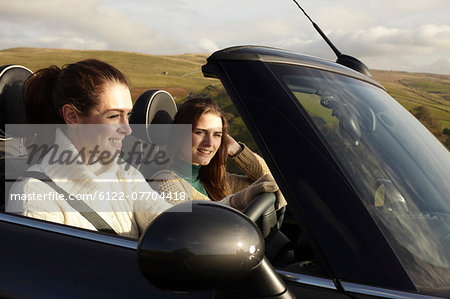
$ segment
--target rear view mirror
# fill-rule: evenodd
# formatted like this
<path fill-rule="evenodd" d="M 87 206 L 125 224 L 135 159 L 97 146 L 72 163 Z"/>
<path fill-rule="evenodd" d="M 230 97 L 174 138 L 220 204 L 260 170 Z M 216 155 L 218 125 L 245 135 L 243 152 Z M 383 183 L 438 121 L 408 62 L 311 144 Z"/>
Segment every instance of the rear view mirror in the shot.
<path fill-rule="evenodd" d="M 333 97 L 333 96 L 326 93 L 322 93 L 320 103 L 324 107 L 332 110 L 332 116 L 336 117 L 339 121 L 339 125 L 340 131 L 346 135 L 351 140 L 354 145 L 358 146 L 361 135 L 361 131 L 356 113 L 353 111 L 351 106 L 349 105 L 337 102 Z"/>

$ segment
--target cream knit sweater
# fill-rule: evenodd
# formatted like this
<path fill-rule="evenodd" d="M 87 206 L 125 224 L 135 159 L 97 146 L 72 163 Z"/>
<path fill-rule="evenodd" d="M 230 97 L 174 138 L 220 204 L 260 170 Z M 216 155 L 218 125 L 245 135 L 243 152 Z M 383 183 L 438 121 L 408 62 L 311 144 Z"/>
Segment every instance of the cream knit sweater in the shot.
<path fill-rule="evenodd" d="M 72 196 L 90 198 L 85 202 L 105 220 L 119 235 L 133 238 L 137 238 L 157 215 L 171 206 L 152 189 L 138 170 L 127 165 L 130 169 L 126 169 L 124 164 L 112 163 L 105 165 L 98 163 L 87 165 L 80 163 L 72 163 L 63 165 L 51 162 L 51 151 L 44 158 L 40 164 L 33 165 L 29 170 L 43 172 L 59 186 Z M 10 191 L 10 199 L 12 194 L 23 194 L 28 195 L 27 200 L 7 200 L 6 205 L 6 211 L 53 222 L 94 230 L 94 226 L 64 200 L 55 200 L 52 196 L 55 192 L 51 187 L 39 180 L 28 178 L 14 183 Z M 66 153 L 78 153 L 74 146 L 62 131 L 58 129 L 56 133 L 56 139 L 55 144 L 59 145 L 56 157 L 62 157 Z M 40 196 L 47 195 L 47 200 L 36 200 Z"/>

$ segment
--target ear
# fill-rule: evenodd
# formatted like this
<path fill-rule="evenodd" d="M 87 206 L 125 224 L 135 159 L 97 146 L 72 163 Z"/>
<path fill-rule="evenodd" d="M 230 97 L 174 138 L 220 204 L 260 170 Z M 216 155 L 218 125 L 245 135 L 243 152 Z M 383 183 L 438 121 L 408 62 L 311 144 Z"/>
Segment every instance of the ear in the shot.
<path fill-rule="evenodd" d="M 69 104 L 65 104 L 61 109 L 62 109 L 62 115 L 64 119 L 64 120 L 69 127 L 71 127 L 75 128 L 80 122 L 79 117 L 77 111 L 73 106 Z"/>

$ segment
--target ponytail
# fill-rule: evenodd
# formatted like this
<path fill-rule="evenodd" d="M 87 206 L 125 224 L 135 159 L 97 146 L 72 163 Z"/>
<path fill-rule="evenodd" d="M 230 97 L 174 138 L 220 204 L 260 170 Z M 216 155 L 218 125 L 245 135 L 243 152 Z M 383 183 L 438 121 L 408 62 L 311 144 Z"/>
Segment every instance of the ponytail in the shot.
<path fill-rule="evenodd" d="M 53 65 L 49 67 L 38 71 L 27 79 L 24 84 L 24 100 L 26 116 L 26 123 L 31 124 L 58 124 L 65 123 L 60 113 L 55 110 L 55 105 L 53 101 L 53 91 L 56 83 L 61 73 L 61 69 Z"/>

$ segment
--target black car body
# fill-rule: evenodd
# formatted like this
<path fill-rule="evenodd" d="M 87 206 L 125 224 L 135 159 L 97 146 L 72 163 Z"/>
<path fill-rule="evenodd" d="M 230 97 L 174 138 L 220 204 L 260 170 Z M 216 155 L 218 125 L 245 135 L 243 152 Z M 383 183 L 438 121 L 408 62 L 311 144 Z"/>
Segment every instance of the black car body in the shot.
<path fill-rule="evenodd" d="M 369 77 L 336 63 L 272 48 L 243 46 L 225 49 L 212 54 L 203 68 L 204 76 L 219 78 L 247 126 L 288 202 L 288 210 L 281 230 L 290 240 L 289 244 L 270 258 L 275 270 L 287 285 L 288 291 L 280 292 L 279 297 L 295 295 L 301 298 L 407 298 L 450 297 L 450 156 L 447 150 L 416 120 L 386 93 L 382 86 Z M 142 263 L 150 257 L 142 257 L 148 240 L 165 239 L 162 230 L 155 233 L 150 229 L 137 241 L 0 212 L 0 294 L 7 297 L 79 296 L 88 297 L 219 297 L 225 294 L 245 294 L 246 284 L 226 283 L 228 272 L 215 280 L 222 280 L 221 290 L 237 288 L 235 293 L 218 292 L 213 280 L 210 289 L 198 282 L 195 268 L 186 269 L 186 285 L 174 292 L 164 291 L 154 286 L 155 274 L 149 274 L 152 263 Z M 169 262 L 159 282 L 169 290 L 171 272 L 175 277 L 176 271 Z M 222 237 L 213 241 L 218 246 L 231 246 L 225 229 Z M 261 285 L 276 285 L 282 290 L 274 276 L 265 275 Z M 186 257 L 170 251 L 166 254 L 181 264 Z M 212 251 L 202 260 L 202 254 L 193 252 L 203 264 L 215 256 Z M 190 284 L 198 290 L 178 292 Z M 204 268 L 204 274 L 215 273 L 211 262 L 211 268 Z M 208 235 L 207 229 L 198 228 L 197 233 Z M 255 265 L 248 265 L 249 278 Z M 183 276 L 173 281 L 182 285 Z"/>

